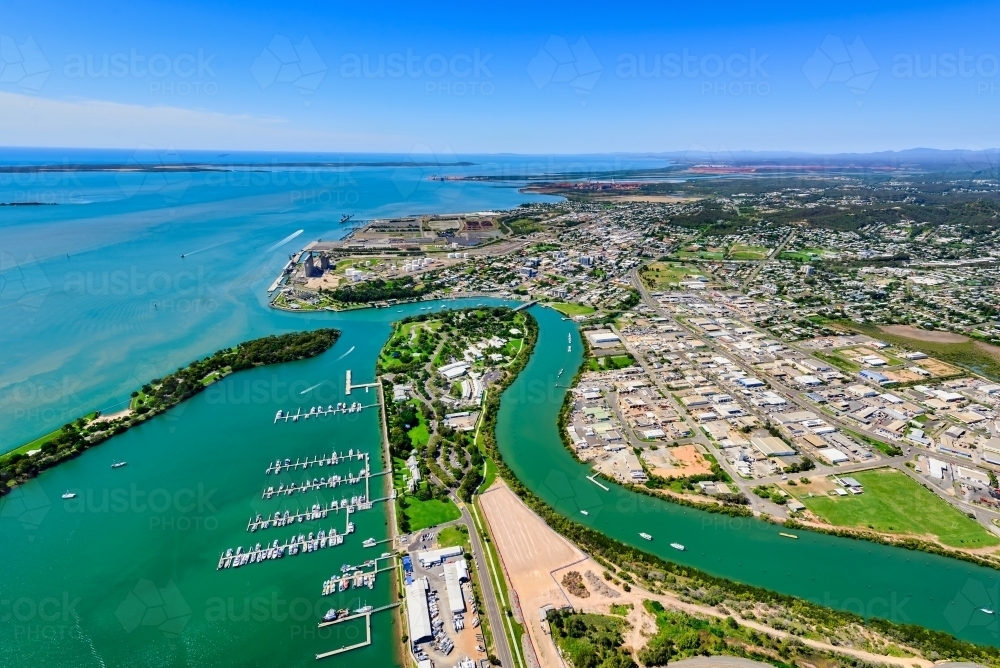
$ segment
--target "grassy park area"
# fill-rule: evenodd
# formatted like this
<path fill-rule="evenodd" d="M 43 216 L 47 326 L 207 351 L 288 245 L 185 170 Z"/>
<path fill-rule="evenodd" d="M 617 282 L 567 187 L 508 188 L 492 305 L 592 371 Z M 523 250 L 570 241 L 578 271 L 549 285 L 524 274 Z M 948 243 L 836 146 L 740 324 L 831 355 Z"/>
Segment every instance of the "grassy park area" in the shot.
<path fill-rule="evenodd" d="M 447 527 L 439 532 L 438 537 L 438 543 L 439 547 L 446 547 L 461 546 L 467 553 L 471 552 L 471 547 L 468 530 L 466 526 L 460 524 L 456 526 Z"/>
<path fill-rule="evenodd" d="M 689 280 L 690 275 L 705 275 L 696 266 L 678 262 L 653 262 L 641 269 L 641 276 L 650 289 L 655 290 L 666 289 L 677 284 L 682 281 Z"/>
<path fill-rule="evenodd" d="M 434 498 L 423 501 L 414 496 L 407 496 L 405 499 L 406 505 L 404 509 L 409 520 L 410 531 L 414 532 L 461 518 L 461 514 L 457 506 L 449 500 L 442 500 Z"/>
<path fill-rule="evenodd" d="M 551 307 L 567 316 L 588 315 L 594 313 L 596 309 L 590 306 L 576 303 L 562 302 L 552 302 L 547 305 Z"/>
<path fill-rule="evenodd" d="M 761 260 L 767 258 L 772 249 L 760 246 L 752 246 L 744 244 L 734 244 L 730 247 L 727 255 L 729 259 L 738 260 Z"/>
<path fill-rule="evenodd" d="M 799 499 L 813 513 L 834 525 L 870 529 L 882 533 L 924 536 L 931 534 L 944 545 L 962 548 L 976 548 L 1000 545 L 1000 539 L 983 527 L 903 473 L 892 469 L 878 469 L 852 474 L 864 487 L 864 494 L 840 497 L 822 496 L 803 496 Z"/>

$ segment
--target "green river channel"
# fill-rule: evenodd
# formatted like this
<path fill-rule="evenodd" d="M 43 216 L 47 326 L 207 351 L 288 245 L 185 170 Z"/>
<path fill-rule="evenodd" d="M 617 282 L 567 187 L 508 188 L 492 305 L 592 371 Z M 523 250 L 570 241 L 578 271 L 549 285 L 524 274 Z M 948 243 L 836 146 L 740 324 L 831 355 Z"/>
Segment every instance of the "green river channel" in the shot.
<path fill-rule="evenodd" d="M 337 326 L 343 334 L 332 350 L 309 360 L 236 373 L 181 405 L 49 471 L 5 497 L 0 512 L 0 664 L 7 666 L 317 666 L 314 655 L 365 640 L 363 619 L 317 630 L 318 618 L 330 607 L 382 606 L 390 602 L 389 573 L 381 573 L 375 587 L 322 597 L 321 584 L 344 564 L 358 564 L 379 555 L 386 547 L 362 548 L 362 539 L 389 535 L 384 504 L 351 516 L 357 530 L 341 546 L 229 570 L 215 570 L 221 551 L 334 527 L 343 532 L 344 516 L 250 533 L 245 528 L 252 517 L 363 493 L 358 485 L 262 500 L 267 486 L 360 469 L 358 461 L 291 474 L 264 475 L 271 460 L 361 450 L 371 453 L 372 472 L 384 471 L 378 410 L 372 406 L 361 413 L 274 424 L 275 411 L 348 401 L 377 404 L 376 391 L 344 393 L 345 371 L 351 368 L 354 383 L 372 382 L 376 358 L 396 319 L 428 308 L 417 303 L 403 308 L 275 317 L 278 330 Z M 582 360 L 578 327 L 552 309 L 531 307 L 540 325 L 539 343 L 526 369 L 502 397 L 497 436 L 504 459 L 530 489 L 569 518 L 672 561 L 837 608 L 927 626 L 985 645 L 999 642 L 996 617 L 979 612 L 979 607 L 997 608 L 998 573 L 985 568 L 929 554 L 799 531 L 799 541 L 779 537 L 779 528 L 761 521 L 706 514 L 611 486 L 607 492 L 586 479 L 590 469 L 576 462 L 560 441 L 556 422 L 568 381 Z M 322 661 L 329 666 L 395 666 L 393 614 L 373 615 L 371 645 Z M 388 494 L 387 477 L 373 478 L 372 499 Z M 451 307 L 503 303 L 494 299 L 448 302 Z M 674 540 L 688 546 L 684 553 L 668 547 Z M 654 535 L 652 543 L 638 537 L 641 530 Z M 114 460 L 127 460 L 126 467 L 110 469 Z M 60 499 L 67 489 L 77 494 L 76 499 Z"/>

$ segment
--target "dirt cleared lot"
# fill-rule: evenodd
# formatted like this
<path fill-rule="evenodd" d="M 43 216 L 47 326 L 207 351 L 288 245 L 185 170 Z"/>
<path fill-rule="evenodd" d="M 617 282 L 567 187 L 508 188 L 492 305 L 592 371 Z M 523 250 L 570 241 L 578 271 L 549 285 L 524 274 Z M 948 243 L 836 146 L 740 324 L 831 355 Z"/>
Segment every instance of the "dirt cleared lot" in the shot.
<path fill-rule="evenodd" d="M 654 474 L 663 477 L 685 477 L 711 473 L 711 466 L 693 444 L 688 444 L 667 449 L 663 448 L 645 453 L 644 457 L 651 467 Z"/>
<path fill-rule="evenodd" d="M 907 325 L 890 325 L 880 327 L 881 330 L 887 333 L 923 341 L 939 343 L 962 343 L 969 340 L 967 337 L 949 332 L 924 330 Z"/>
<path fill-rule="evenodd" d="M 539 609 L 547 604 L 559 608 L 568 602 L 560 587 L 551 575 L 552 571 L 583 560 L 585 555 L 565 539 L 553 531 L 502 483 L 498 483 L 480 497 L 480 505 L 484 513 L 503 565 L 519 601 L 524 621 L 542 668 L 562 666 L 550 637 L 545 634 L 539 621 Z"/>

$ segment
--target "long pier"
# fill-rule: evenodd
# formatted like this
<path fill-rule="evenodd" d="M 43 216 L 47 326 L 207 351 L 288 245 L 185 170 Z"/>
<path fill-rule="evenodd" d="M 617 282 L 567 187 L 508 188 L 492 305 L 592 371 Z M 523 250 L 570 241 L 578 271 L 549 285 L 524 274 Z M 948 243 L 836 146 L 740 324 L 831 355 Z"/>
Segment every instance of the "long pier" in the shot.
<path fill-rule="evenodd" d="M 279 474 L 283 471 L 289 471 L 296 470 L 300 468 L 304 470 L 314 466 L 333 466 L 345 461 L 361 460 L 368 458 L 369 454 L 360 450 L 356 451 L 350 449 L 347 454 L 334 452 L 328 456 L 324 455 L 315 457 L 311 459 L 307 458 L 304 461 L 297 458 L 293 464 L 290 459 L 278 460 L 270 464 L 265 472 L 266 475 L 272 473 Z"/>
<path fill-rule="evenodd" d="M 610 488 L 606 486 L 597 480 L 595 476 L 586 476 L 586 478 L 605 491 L 610 491 Z"/>
<path fill-rule="evenodd" d="M 329 478 L 323 478 L 318 481 L 307 481 L 299 485 L 292 483 L 289 486 L 279 485 L 277 489 L 272 486 L 262 492 L 262 499 L 269 499 L 275 496 L 286 495 L 291 495 L 297 492 L 306 492 L 323 489 L 334 489 L 339 486 L 345 484 L 349 485 L 358 484 L 367 480 L 369 475 L 364 469 L 356 476 L 350 474 L 346 477 L 336 476 L 332 476 Z M 378 475 L 385 474 L 381 471 Z"/>
<path fill-rule="evenodd" d="M 322 531 L 315 535 L 311 533 L 307 536 L 301 534 L 281 544 L 276 540 L 271 545 L 263 546 L 260 543 L 244 552 L 242 547 L 238 547 L 235 552 L 231 548 L 222 554 L 218 563 L 217 570 L 239 567 L 245 565 L 292 556 L 302 553 L 317 551 L 326 548 L 335 547 L 344 543 L 344 535 L 354 532 L 354 524 L 348 521 L 346 534 L 338 534 L 336 529 L 331 528 L 329 534 Z"/>
<path fill-rule="evenodd" d="M 318 624 L 318 628 L 322 628 L 348 621 L 380 612 L 398 607 L 403 603 L 397 602 L 376 608 L 375 608 L 370 611 L 362 613 L 357 613 L 343 617 L 339 619 L 326 622 L 321 622 Z"/>
<path fill-rule="evenodd" d="M 359 384 L 352 384 L 352 372 L 349 368 L 346 372 L 346 381 L 345 394 L 350 395 L 353 389 L 365 388 L 366 392 L 371 388 L 380 385 L 377 381 L 375 382 Z"/>
<path fill-rule="evenodd" d="M 298 523 L 325 519 L 332 512 L 338 513 L 342 510 L 346 511 L 347 515 L 365 510 L 369 510 L 377 503 L 394 499 L 395 495 L 372 500 L 365 497 L 355 497 L 350 500 L 344 499 L 331 501 L 327 504 L 315 504 L 309 511 L 298 511 L 294 514 L 287 512 L 281 514 L 279 510 L 271 518 L 265 518 L 259 515 L 248 522 L 247 531 L 251 532 L 276 527 L 289 526 Z"/>
<path fill-rule="evenodd" d="M 311 417 L 326 417 L 332 415 L 355 413 L 359 413 L 366 408 L 372 408 L 378 404 L 372 404 L 364 405 L 360 402 L 354 402 L 349 405 L 343 402 L 336 405 L 330 404 L 325 408 L 322 406 L 314 406 L 304 413 L 300 407 L 294 415 L 290 412 L 279 411 L 273 420 L 276 424 L 279 420 L 297 422 L 301 419 L 307 420 Z M 366 386 L 354 386 L 357 387 L 368 387 Z"/>
<path fill-rule="evenodd" d="M 316 655 L 317 660 L 323 659 L 353 650 L 365 647 L 371 644 L 371 612 L 367 613 L 361 613 L 344 618 L 337 621 L 346 621 L 349 619 L 354 619 L 362 616 L 366 617 L 366 639 L 356 644 Z M 336 621 L 329 623 L 337 623 Z"/>
<path fill-rule="evenodd" d="M 319 628 L 355 619 L 362 617 L 366 617 L 366 639 L 356 644 L 321 654 L 316 654 L 317 660 L 326 658 L 367 646 L 371 644 L 371 616 L 376 613 L 398 607 L 402 604 L 398 602 L 383 606 L 361 613 L 346 616 L 340 619 L 328 622 L 323 622 L 319 624 Z"/>

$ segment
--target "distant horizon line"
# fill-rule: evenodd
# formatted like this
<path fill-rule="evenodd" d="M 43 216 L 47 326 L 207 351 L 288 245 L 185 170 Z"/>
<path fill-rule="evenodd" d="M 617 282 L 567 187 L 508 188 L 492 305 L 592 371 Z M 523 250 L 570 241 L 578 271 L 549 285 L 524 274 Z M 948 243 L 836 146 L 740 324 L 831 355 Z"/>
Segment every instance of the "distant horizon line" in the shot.
<path fill-rule="evenodd" d="M 860 157 L 890 155 L 924 156 L 947 154 L 960 154 L 979 155 L 1000 152 L 1000 147 L 973 148 L 936 148 L 919 146 L 903 149 L 827 152 L 799 150 L 773 149 L 761 150 L 745 149 L 735 150 L 683 149 L 664 151 L 636 151 L 558 152 L 522 153 L 505 151 L 483 152 L 449 152 L 443 155 L 433 151 L 369 151 L 347 150 L 313 151 L 278 149 L 185 148 L 144 146 L 134 147 L 72 147 L 0 145 L 0 158 L 4 153 L 23 152 L 97 152 L 139 154 L 158 154 L 163 157 L 181 153 L 213 154 L 217 157 L 226 157 L 230 155 L 262 155 L 358 156 L 427 157 L 438 158 L 430 162 L 445 164 L 458 162 L 457 158 L 471 156 L 496 157 L 620 157 L 661 159 L 673 159 L 689 156 L 703 156 L 724 162 L 727 156 L 798 157 L 827 158 L 856 156 Z"/>

